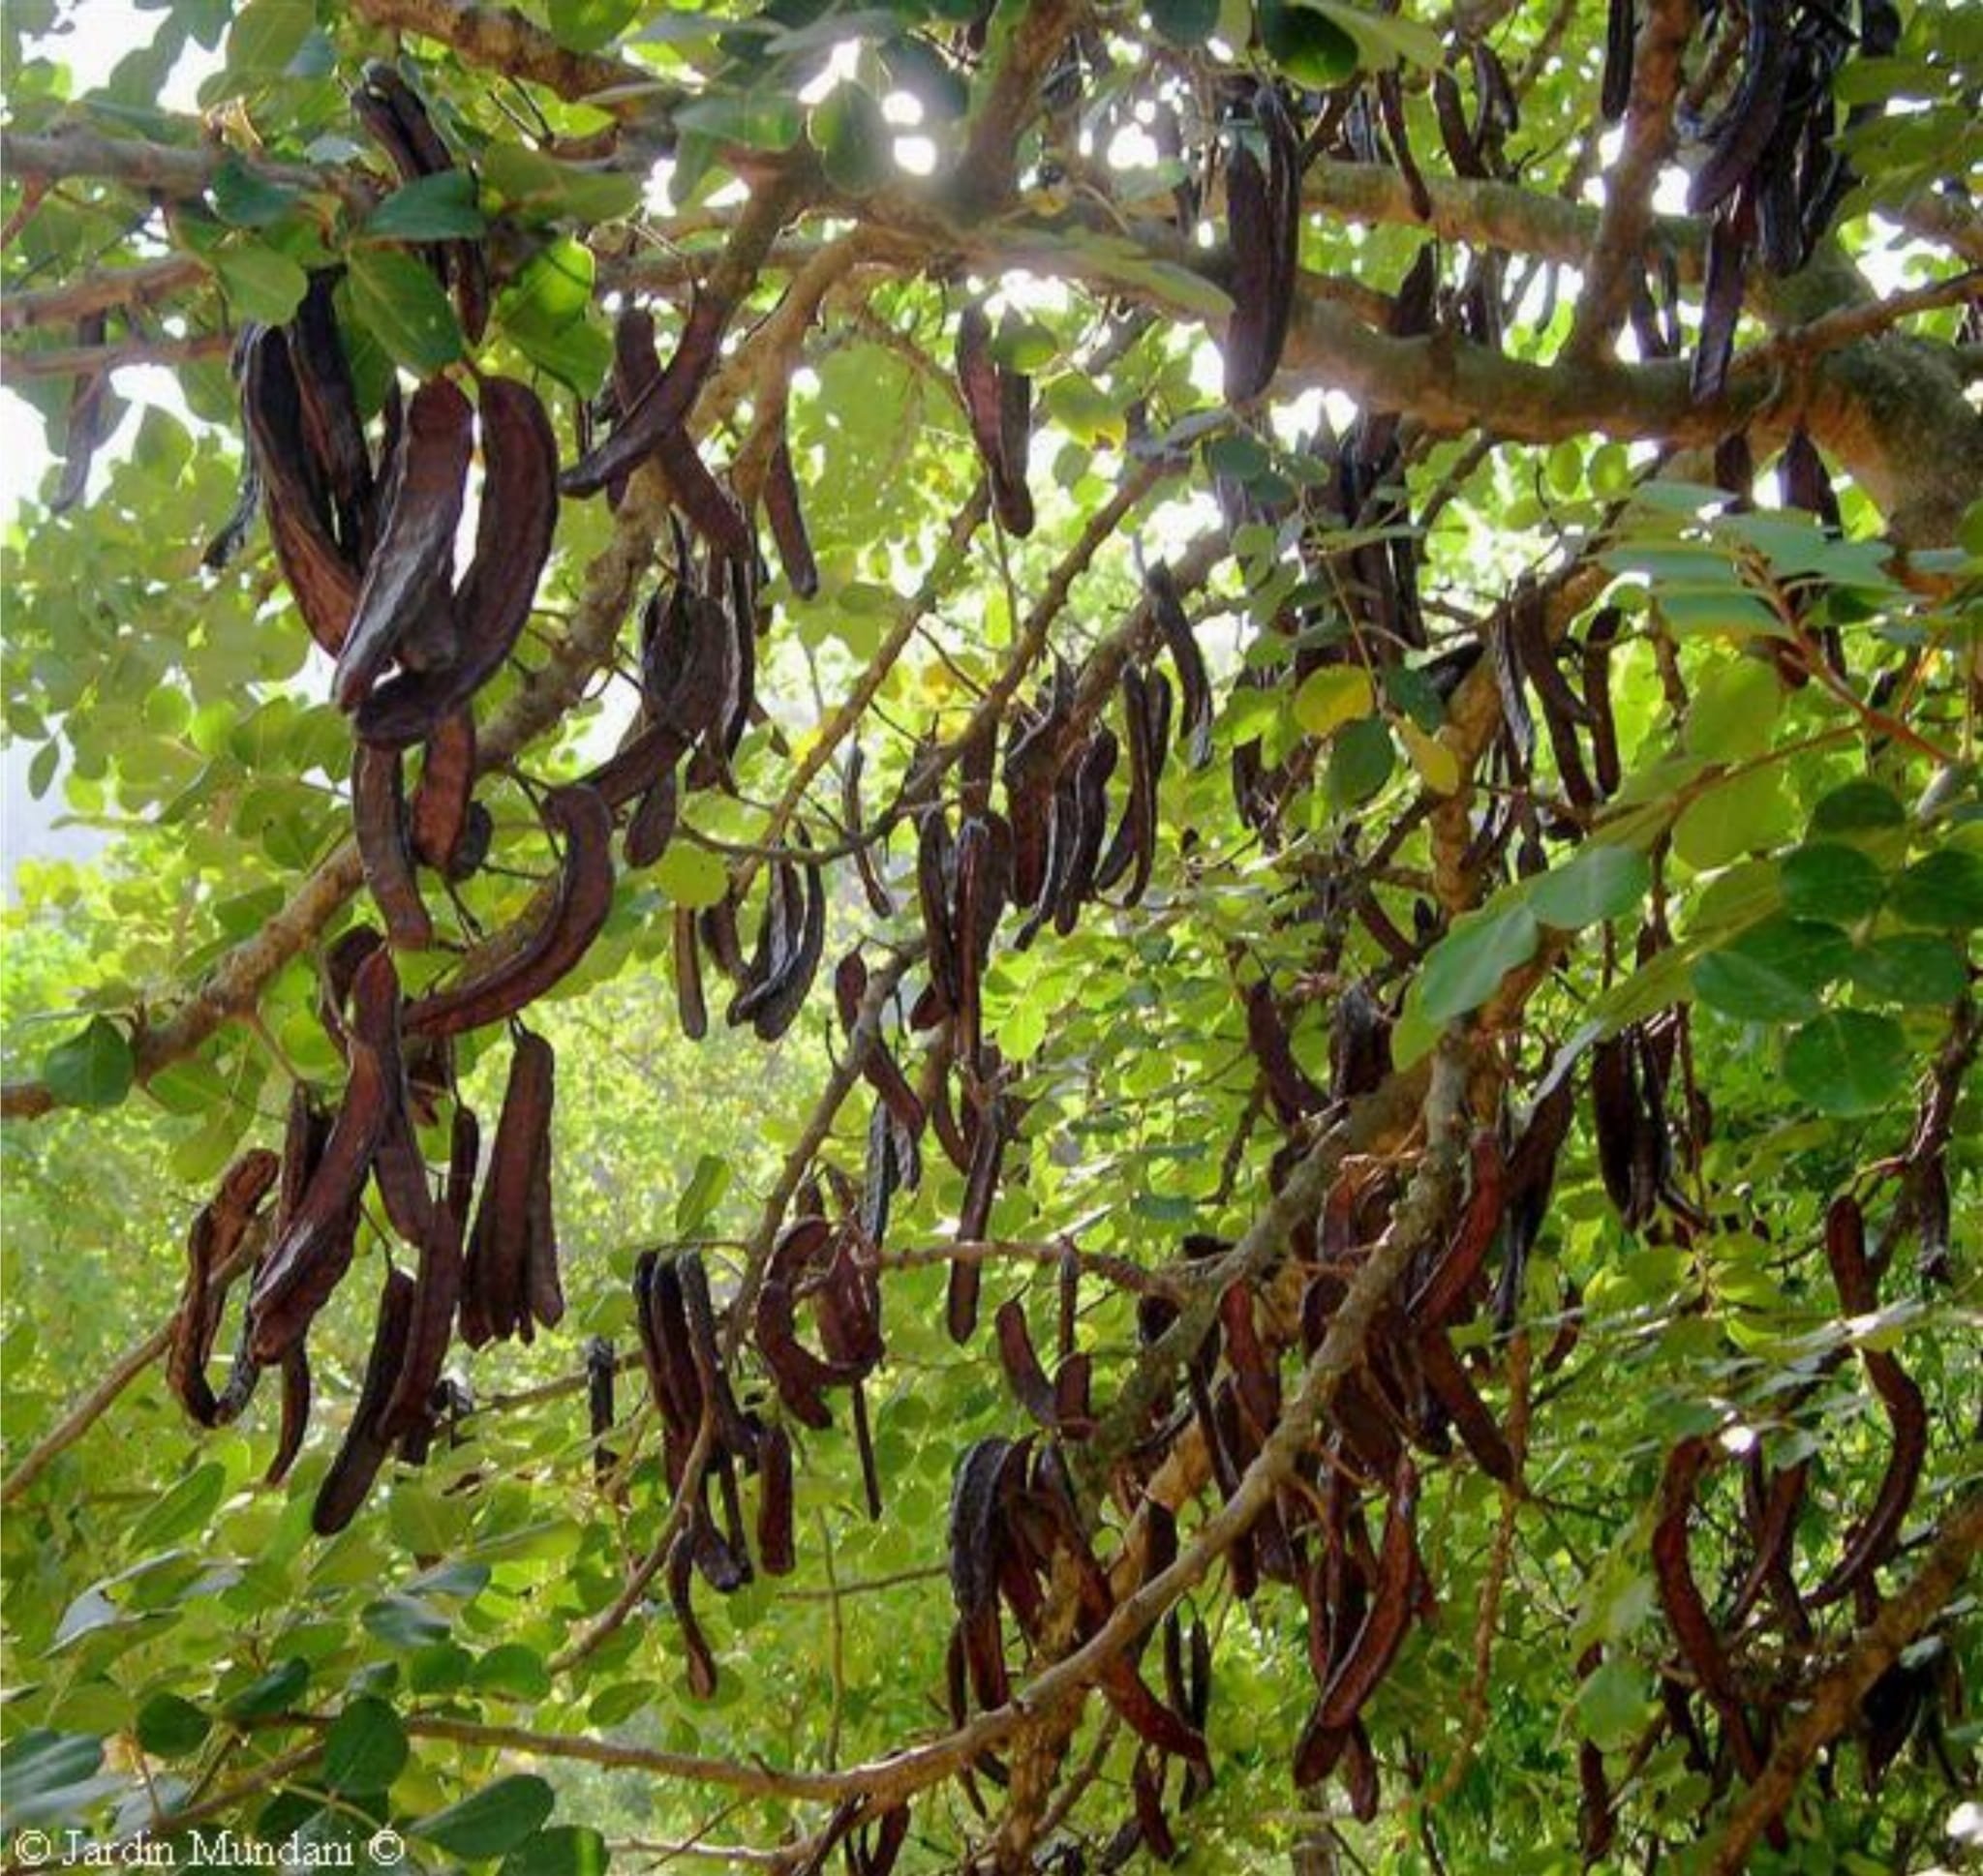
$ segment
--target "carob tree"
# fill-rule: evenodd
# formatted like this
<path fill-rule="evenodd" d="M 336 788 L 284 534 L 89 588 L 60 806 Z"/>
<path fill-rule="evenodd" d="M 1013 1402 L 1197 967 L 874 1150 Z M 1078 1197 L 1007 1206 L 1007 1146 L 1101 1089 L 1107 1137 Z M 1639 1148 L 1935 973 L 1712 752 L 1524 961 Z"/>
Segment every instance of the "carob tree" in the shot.
<path fill-rule="evenodd" d="M 668 1852 L 794 1870 L 1111 1870 L 1137 1859 L 1326 1868 L 1906 1866 L 1966 1773 L 1964 1576 L 1978 1542 L 1973 929 L 1983 923 L 1983 802 L 1976 785 L 1982 218 L 1960 182 L 1983 51 L 1953 7 L 1777 0 L 1461 8 L 788 4 L 705 15 L 595 0 L 512 11 L 464 0 L 173 0 L 99 88 L 70 95 L 62 14 L 12 13 L 4 356 L 62 460 L 15 554 L 7 702 L 36 784 L 137 819 L 191 975 L 135 993 L 125 969 L 4 1101 L 11 1122 L 144 1096 L 175 1119 L 172 1177 L 200 1186 L 176 1309 L 162 1267 L 123 1287 L 157 1330 L 69 1412 L 31 1404 L 7 1430 L 14 1531 L 108 1568 L 69 1606 L 10 1613 L 9 1802 L 115 1837 L 226 1818 L 270 1835 L 404 1827 L 421 1856 L 594 1869 L 625 1801 L 558 1769 L 659 1776 Z M 599 1064 L 570 1014 L 629 987 L 665 1026 L 793 1105 L 733 1235 L 717 1234 L 724 1158 L 705 1153 L 672 1238 L 632 1229 L 646 1196 L 585 1195 Z M 256 1461 L 201 1460 L 117 1542 L 70 1528 L 78 1445 L 159 1358 L 172 1398 Z M 171 367 L 195 428 L 155 408 L 119 442 L 119 372 Z M 695 1135 L 692 1086 L 638 1124 Z M 199 74 L 198 118 L 160 106 L 174 69 Z"/>

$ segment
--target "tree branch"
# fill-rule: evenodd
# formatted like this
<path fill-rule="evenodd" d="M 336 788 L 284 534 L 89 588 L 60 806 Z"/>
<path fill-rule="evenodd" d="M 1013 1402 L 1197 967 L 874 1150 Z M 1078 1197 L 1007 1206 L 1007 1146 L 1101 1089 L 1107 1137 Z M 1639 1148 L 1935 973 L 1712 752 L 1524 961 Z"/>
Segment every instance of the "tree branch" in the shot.
<path fill-rule="evenodd" d="M 58 287 L 9 293 L 0 303 L 0 331 L 13 332 L 37 326 L 77 319 L 96 313 L 150 305 L 205 283 L 210 276 L 206 264 L 196 257 L 176 255 L 150 261 L 80 274 Z"/>
<path fill-rule="evenodd" d="M 1653 225 L 1652 192 L 1671 148 L 1673 109 L 1682 76 L 1682 57 L 1697 18 L 1694 0 L 1652 0 L 1638 34 L 1633 56 L 1632 86 L 1620 151 L 1605 177 L 1605 197 L 1564 356 L 1574 363 L 1589 360 L 1608 349 L 1627 315 L 1634 287 L 1640 284 L 1647 236 Z"/>
<path fill-rule="evenodd" d="M 650 113 L 658 105 L 671 107 L 682 96 L 678 87 L 663 87 L 655 74 L 637 65 L 608 57 L 570 50 L 541 27 L 508 7 L 473 4 L 472 0 L 354 0 L 355 11 L 375 26 L 434 40 L 449 46 L 467 63 L 538 85 L 570 102 L 593 102 L 600 95 L 631 90 L 639 95 L 612 98 L 600 106 L 621 115 Z"/>
<path fill-rule="evenodd" d="M 1802 1717 L 1783 1735 L 1758 1778 L 1747 1790 L 1699 1865 L 1704 1876 L 1735 1876 L 1748 1867 L 1755 1841 L 1787 1804 L 1804 1773 L 1820 1750 L 1853 1725 L 1867 1692 L 1907 1648 L 1929 1628 L 1962 1587 L 1971 1561 L 1983 1543 L 1983 1491 L 1972 1490 L 1946 1517 L 1915 1574 L 1855 1636 L 1847 1654 L 1811 1688 Z"/>

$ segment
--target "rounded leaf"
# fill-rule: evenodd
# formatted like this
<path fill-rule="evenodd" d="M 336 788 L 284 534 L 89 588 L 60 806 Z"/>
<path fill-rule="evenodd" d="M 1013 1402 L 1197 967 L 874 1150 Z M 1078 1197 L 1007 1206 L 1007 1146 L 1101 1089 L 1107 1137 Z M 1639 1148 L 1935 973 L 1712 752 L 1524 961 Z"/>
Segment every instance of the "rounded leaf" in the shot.
<path fill-rule="evenodd" d="M 1906 1093 L 1912 1058 L 1899 1024 L 1890 1017 L 1855 1011 L 1830 1011 L 1803 1025 L 1790 1036 L 1785 1050 L 1785 1074 L 1791 1089 L 1817 1112 L 1837 1117 L 1874 1112 Z"/>

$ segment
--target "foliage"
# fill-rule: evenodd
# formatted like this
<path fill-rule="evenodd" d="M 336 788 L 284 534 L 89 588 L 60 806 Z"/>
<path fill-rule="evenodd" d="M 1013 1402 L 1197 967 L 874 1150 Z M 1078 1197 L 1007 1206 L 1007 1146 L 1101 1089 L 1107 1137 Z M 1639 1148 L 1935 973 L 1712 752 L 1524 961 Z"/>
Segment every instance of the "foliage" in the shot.
<path fill-rule="evenodd" d="M 7 941 L 4 1643 L 8 1830 L 167 1833 L 192 1820 L 307 1844 L 401 1832 L 417 1866 L 498 1865 L 509 1876 L 786 1845 L 794 1868 L 910 1804 L 902 1869 L 1108 1867 L 1175 1839 L 1179 1868 L 1910 1870 L 1960 1853 L 1943 1840 L 1952 1787 L 1972 1779 L 1982 1669 L 1974 934 L 1983 925 L 1983 427 L 1974 407 L 1982 223 L 1942 176 L 1973 170 L 1983 34 L 1974 9 L 1869 7 L 1825 78 L 1848 162 L 1830 227 L 1777 272 L 1740 211 L 1654 215 L 1738 116 L 1746 15 L 1690 4 L 1613 9 L 1636 34 L 1636 84 L 1615 146 L 1599 113 L 1606 22 L 1575 7 L 777 1 L 706 15 L 626 0 L 163 0 L 146 40 L 80 88 L 63 62 L 89 11 L 11 7 L 4 33 L 10 387 L 32 400 L 63 460 L 5 540 L 8 735 L 34 749 L 29 783 L 114 840 L 101 864 L 21 863 Z M 503 377 L 541 396 L 565 465 L 636 412 L 628 307 L 657 316 L 662 358 L 698 308 L 734 316 L 682 435 L 766 529 L 781 445 L 794 470 L 818 588 L 787 528 L 755 596 L 757 710 L 651 865 L 619 864 L 609 917 L 576 968 L 527 1014 L 559 1054 L 553 1161 L 565 1316 L 528 1346 L 453 1348 L 467 1388 L 339 1535 L 313 1531 L 313 1507 L 360 1392 L 384 1271 L 410 1247 L 368 1212 L 360 1257 L 312 1330 L 317 1404 L 301 1458 L 265 1484 L 277 1410 L 266 1381 L 232 1426 L 190 1428 L 160 1362 L 189 1225 L 252 1147 L 280 1144 L 292 1088 L 348 1076 L 320 972 L 335 939 L 378 916 L 351 840 L 353 729 L 313 642 L 321 620 L 260 520 L 229 551 L 243 435 L 230 354 L 322 303 L 367 436 L 383 442 L 392 385 Z M 513 952 L 542 905 L 549 786 L 662 714 L 636 620 L 697 584 L 712 527 L 680 458 L 567 499 L 520 639 L 474 707 L 488 857 L 461 878 L 420 872 L 434 947 L 400 952 L 410 1000 Z M 699 1680 L 667 1569 L 687 1443 L 648 1390 L 635 1317 L 643 1253 L 702 1258 L 747 1406 L 798 1434 L 793 1574 L 695 1594 L 714 1687 Z M 1024 822 L 1024 747 L 1059 738 L 1049 792 L 1105 723 L 1125 867 L 1110 888 L 1005 911 L 982 976 L 981 1041 L 935 1000 L 932 816 L 949 833 Z M 886 1353 L 860 1382 L 884 1505 L 866 1504 L 848 1393 L 800 1426 L 750 1307 L 796 1219 L 873 1217 Z M 1011 1438 L 1063 1453 L 1080 1535 L 1039 1538 L 1047 1616 L 991 1617 L 1020 1705 L 946 1691 L 958 1613 L 970 1615 L 967 1455 Z M 688 1039 L 677 1014 L 684 916 L 740 901 L 747 939 L 796 855 L 828 889 L 825 968 L 794 1023 Z M 1418 1563 L 1393 1586 L 1404 1633 L 1347 1723 L 1338 1771 L 1291 1783 L 1354 1651 L 1352 1577 L 1410 1521 Z M 1002 1167 L 974 1179 L 934 1131 L 910 1181 L 863 1074 L 886 1048 L 926 1104 L 1011 1124 Z M 1209 1784 L 1123 1707 L 1123 1663 L 1181 1715 L 1166 1646 L 1210 1644 Z M 422 1141 L 437 1167 L 457 1104 L 494 1127 L 512 1051 L 501 1022 L 460 1036 Z M 1031 1411 L 997 1305 L 1018 1301 L 1039 1348 L 1090 1363 L 1089 1400 Z M 410 176 L 379 123 L 396 83 L 446 165 Z M 1246 189 L 1300 194 L 1297 253 L 1268 252 Z M 1750 242 L 1714 377 L 1715 239 Z M 885 989 L 844 1022 L 832 962 L 857 948 Z M 1428 1272 L 1470 1240 L 1483 1268 L 1423 1321 Z M 611 1423 L 589 1420 L 585 1344 L 620 1360 Z M 1169 733 L 1135 753 L 1138 700 L 1176 693 Z M 1791 1512 L 1773 1567 L 1751 1576 L 1774 1490 Z M 1194 652 L 1210 666 L 1209 747 L 1194 747 Z M 1485 1429 L 1425 1378 L 1444 1350 Z M 1875 1265 L 1869 1302 L 1847 1245 L 1855 1203 Z M 961 1338 L 958 1268 L 982 1268 L 976 1318 Z M 867 845 L 894 909 L 880 911 L 851 850 Z M 1163 1569 L 1160 1502 L 1175 1514 L 1178 1570 Z"/>

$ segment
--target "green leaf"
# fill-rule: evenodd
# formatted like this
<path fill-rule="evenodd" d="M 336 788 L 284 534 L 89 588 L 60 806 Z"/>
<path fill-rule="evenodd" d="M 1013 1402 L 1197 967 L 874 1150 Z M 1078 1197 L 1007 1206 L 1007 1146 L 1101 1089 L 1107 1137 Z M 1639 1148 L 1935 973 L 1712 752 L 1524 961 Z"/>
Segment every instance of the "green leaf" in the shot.
<path fill-rule="evenodd" d="M 1209 39 L 1218 21 L 1221 0 L 1151 0 L 1148 10 L 1151 22 L 1159 34 L 1175 45 L 1188 47 L 1200 45 Z"/>
<path fill-rule="evenodd" d="M 700 909 L 719 903 L 728 888 L 728 871 L 719 856 L 683 840 L 675 840 L 670 845 L 649 873 L 654 884 L 672 903 Z"/>
<path fill-rule="evenodd" d="M 314 0 L 249 0 L 236 15 L 228 36 L 226 59 L 229 71 L 237 76 L 266 79 L 281 76 L 299 52 L 315 24 Z"/>
<path fill-rule="evenodd" d="M 611 43 L 637 17 L 641 10 L 639 0 L 549 0 L 547 16 L 552 33 L 562 45 L 580 52 L 594 52 Z"/>
<path fill-rule="evenodd" d="M 425 263 L 405 252 L 360 245 L 348 251 L 349 283 L 353 312 L 397 364 L 424 379 L 462 358 L 463 338 L 446 293 Z"/>
<path fill-rule="evenodd" d="M 1726 946 L 1695 961 L 1692 976 L 1700 1001 L 1739 1019 L 1768 1021 L 1793 1020 L 1814 1014 L 1818 1007 L 1818 992 L 1847 969 L 1853 953 L 1849 939 L 1840 927 L 1813 921 L 1777 917 L 1742 934 Z"/>
<path fill-rule="evenodd" d="M 1296 693 L 1292 708 L 1297 721 L 1307 734 L 1320 738 L 1327 737 L 1347 722 L 1370 716 L 1376 706 L 1371 677 L 1362 665 L 1324 665 L 1305 677 Z"/>
<path fill-rule="evenodd" d="M 130 1531 L 129 1548 L 137 1553 L 161 1549 L 204 1527 L 228 1493 L 227 1468 L 216 1461 L 200 1465 L 153 1502 Z"/>
<path fill-rule="evenodd" d="M 473 1685 L 520 1701 L 537 1701 L 549 1693 L 552 1683 L 541 1653 L 519 1643 L 500 1645 L 480 1657 L 472 1674 Z"/>
<path fill-rule="evenodd" d="M 288 1658 L 253 1680 L 226 1703 L 222 1715 L 229 1720 L 246 1721 L 271 1716 L 290 1710 L 309 1683 L 309 1666 L 301 1657 Z"/>
<path fill-rule="evenodd" d="M 1861 919 L 1877 909 L 1886 893 L 1885 875 L 1876 862 L 1860 849 L 1841 842 L 1814 842 L 1790 852 L 1781 862 L 1782 887 L 1785 907 L 1794 914 L 1835 921 Z"/>
<path fill-rule="evenodd" d="M 115 1107 L 126 1098 L 135 1077 L 135 1057 L 124 1032 L 106 1016 L 93 1016 L 81 1031 L 49 1050 L 42 1064 L 42 1076 L 57 1103 L 92 1109 Z"/>
<path fill-rule="evenodd" d="M 1697 689 L 1689 708 L 1684 739 L 1687 751 L 1711 761 L 1731 763 L 1760 755 L 1769 748 L 1783 699 L 1783 688 L 1772 665 L 1757 659 L 1744 658 L 1722 664 L 1709 672 Z"/>
<path fill-rule="evenodd" d="M 1912 1060 L 1903 1031 L 1891 1017 L 1853 1011 L 1831 1011 L 1801 1026 L 1789 1037 L 1785 1051 L 1785 1074 L 1791 1090 L 1822 1115 L 1847 1116 L 1876 1111 L 1906 1093 Z"/>
<path fill-rule="evenodd" d="M 1329 89 L 1353 76 L 1358 69 L 1358 47 L 1353 36 L 1321 11 L 1298 0 L 1259 0 L 1257 15 L 1261 43 L 1273 62 L 1301 84 L 1317 90 Z"/>
<path fill-rule="evenodd" d="M 250 245 L 218 249 L 209 258 L 231 308 L 240 319 L 268 324 L 282 324 L 292 317 L 308 291 L 308 277 L 304 268 L 287 255 L 267 246 Z"/>
<path fill-rule="evenodd" d="M 477 204 L 475 178 L 466 169 L 455 169 L 417 178 L 402 185 L 381 200 L 359 227 L 360 240 L 419 242 L 480 237 L 488 226 Z"/>
<path fill-rule="evenodd" d="M 280 220 L 302 196 L 294 187 L 274 183 L 249 169 L 238 156 L 230 152 L 215 172 L 207 193 L 217 215 L 223 223 L 238 227 L 261 227 Z"/>
<path fill-rule="evenodd" d="M 1673 850 L 1690 865 L 1704 872 L 1726 864 L 1749 853 L 1773 848 L 1788 834 L 1793 816 L 1778 766 L 1748 771 L 1713 784 L 1682 812 L 1673 830 Z"/>
<path fill-rule="evenodd" d="M 410 1751 L 408 1738 L 399 1717 L 385 1701 L 366 1694 L 349 1702 L 325 1735 L 320 1775 L 331 1790 L 343 1794 L 360 1794 L 385 1791 L 407 1764 Z"/>
<path fill-rule="evenodd" d="M 1628 1654 L 1611 1653 L 1579 1686 L 1574 1704 L 1578 1730 L 1602 1751 L 1630 1750 L 1655 1709 L 1649 1676 Z"/>
<path fill-rule="evenodd" d="M 412 1833 L 465 1861 L 479 1861 L 503 1855 L 534 1833 L 554 1810 L 555 1799 L 552 1788 L 541 1778 L 529 1774 L 515 1774 L 503 1778 L 461 1801 L 408 1827 Z"/>
<path fill-rule="evenodd" d="M 795 98 L 774 89 L 751 92 L 712 94 L 678 108 L 674 116 L 678 130 L 693 131 L 721 143 L 737 144 L 747 149 L 779 152 L 789 149 L 805 132 L 804 108 Z"/>
<path fill-rule="evenodd" d="M 1651 862 L 1641 854 L 1623 847 L 1592 843 L 1584 845 L 1569 862 L 1533 882 L 1528 903 L 1539 921 L 1569 932 L 1632 911 L 1651 888 Z"/>
<path fill-rule="evenodd" d="M 136 1730 L 140 1747 L 154 1757 L 173 1759 L 187 1756 L 198 1750 L 210 1733 L 212 1721 L 207 1713 L 191 1702 L 173 1693 L 160 1693 L 147 1700 L 137 1715 Z"/>
<path fill-rule="evenodd" d="M 0 1747 L 0 1794 L 4 1794 L 5 1822 L 8 1830 L 60 1814 L 66 1807 L 64 1796 L 93 1779 L 104 1760 L 104 1740 L 96 1737 L 34 1727 Z"/>
<path fill-rule="evenodd" d="M 445 1618 L 419 1597 L 395 1591 L 367 1604 L 359 1617 L 366 1630 L 392 1648 L 412 1650 L 447 1638 L 451 1627 Z"/>
<path fill-rule="evenodd" d="M 1904 804 L 1891 791 L 1871 780 L 1855 780 L 1829 793 L 1817 802 L 1811 819 L 1811 833 L 1835 835 L 1877 832 L 1906 825 L 1907 817 Z"/>
<path fill-rule="evenodd" d="M 1369 716 L 1345 725 L 1336 735 L 1330 748 L 1327 773 L 1328 799 L 1339 807 L 1358 807 L 1377 795 L 1388 779 L 1395 765 L 1395 751 L 1388 728 L 1380 717 Z"/>
<path fill-rule="evenodd" d="M 1356 42 L 1360 63 L 1367 69 L 1387 69 L 1404 61 L 1431 71 L 1442 64 L 1443 52 L 1439 36 L 1432 28 L 1404 16 L 1339 4 L 1339 0 L 1301 0 L 1305 4 L 1346 32 Z"/>
<path fill-rule="evenodd" d="M 846 195 L 861 198 L 886 184 L 898 174 L 893 155 L 893 135 L 877 101 L 861 85 L 848 80 L 836 87 L 811 112 L 808 128 L 810 138 L 821 154 L 821 166 L 830 183 Z"/>
<path fill-rule="evenodd" d="M 1937 929 L 1959 930 L 1983 925 L 1983 857 L 1956 848 L 1946 848 L 1929 855 L 1907 869 L 1895 883 L 1890 903 L 1895 914 L 1908 923 Z"/>
<path fill-rule="evenodd" d="M 1961 996 L 1968 984 L 1968 968 L 1961 949 L 1949 939 L 1921 933 L 1902 933 L 1879 939 L 1855 954 L 1850 967 L 1851 982 L 1870 995 L 1909 1006 L 1945 1007 Z"/>
<path fill-rule="evenodd" d="M 717 1154 L 704 1153 L 699 1156 L 693 1172 L 675 1208 L 674 1223 L 677 1235 L 684 1238 L 694 1236 L 715 1212 L 729 1188 L 733 1174 L 728 1160 Z"/>
<path fill-rule="evenodd" d="M 638 207 L 642 191 L 637 177 L 621 172 L 596 172 L 566 165 L 518 144 L 495 144 L 479 158 L 482 186 L 508 207 L 545 218 L 564 216 L 589 227 L 623 219 Z"/>
<path fill-rule="evenodd" d="M 1459 919 L 1426 956 L 1416 987 L 1418 1007 L 1428 1021 L 1439 1024 L 1469 1013 L 1487 1001 L 1508 972 L 1530 961 L 1541 934 L 1538 921 L 1527 905 L 1517 902 L 1499 909 L 1486 908 Z"/>
<path fill-rule="evenodd" d="M 605 1839 L 596 1830 L 582 1826 L 556 1826 L 537 1831 L 508 1852 L 500 1867 L 499 1876 L 603 1876 L 609 1861 Z"/>
<path fill-rule="evenodd" d="M 552 243 L 533 257 L 515 281 L 497 297 L 495 322 L 528 358 L 583 397 L 595 394 L 612 363 L 611 338 L 594 320 L 595 260 L 583 243 L 567 237 Z"/>

